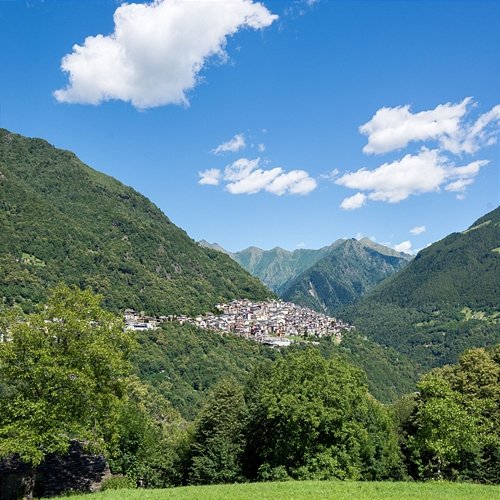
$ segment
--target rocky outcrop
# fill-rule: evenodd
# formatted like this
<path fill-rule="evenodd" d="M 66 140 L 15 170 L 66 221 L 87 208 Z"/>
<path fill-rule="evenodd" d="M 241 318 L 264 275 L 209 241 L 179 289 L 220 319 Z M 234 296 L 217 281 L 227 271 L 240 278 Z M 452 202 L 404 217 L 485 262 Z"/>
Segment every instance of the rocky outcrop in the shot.
<path fill-rule="evenodd" d="M 48 497 L 60 495 L 68 491 L 89 492 L 94 492 L 100 489 L 103 481 L 111 476 L 108 464 L 102 455 L 95 455 L 87 453 L 79 442 L 72 442 L 68 453 L 64 455 L 49 455 L 43 463 L 36 469 L 34 497 Z M 15 456 L 0 461 L 0 500 L 16 500 L 23 497 L 24 487 L 23 482 L 28 475 L 29 467 Z"/>

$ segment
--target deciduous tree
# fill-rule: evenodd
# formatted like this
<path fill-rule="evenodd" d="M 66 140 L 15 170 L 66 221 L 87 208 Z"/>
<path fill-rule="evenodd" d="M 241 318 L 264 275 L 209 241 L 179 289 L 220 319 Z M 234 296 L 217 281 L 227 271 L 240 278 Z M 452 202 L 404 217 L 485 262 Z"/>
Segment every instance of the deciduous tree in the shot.
<path fill-rule="evenodd" d="M 26 497 L 31 498 L 34 486 L 35 469 L 49 453 L 64 453 L 73 439 L 81 440 L 98 449 L 103 449 L 113 433 L 119 405 L 125 393 L 126 379 L 130 369 L 127 357 L 134 345 L 131 333 L 124 330 L 122 320 L 100 308 L 100 298 L 89 292 L 61 285 L 55 289 L 47 303 L 36 313 L 26 315 L 18 310 L 7 311 L 0 318 L 0 330 L 4 337 L 0 345 L 0 383 L 7 387 L 0 400 L 0 456 L 17 455 L 32 467 L 26 486 Z"/>

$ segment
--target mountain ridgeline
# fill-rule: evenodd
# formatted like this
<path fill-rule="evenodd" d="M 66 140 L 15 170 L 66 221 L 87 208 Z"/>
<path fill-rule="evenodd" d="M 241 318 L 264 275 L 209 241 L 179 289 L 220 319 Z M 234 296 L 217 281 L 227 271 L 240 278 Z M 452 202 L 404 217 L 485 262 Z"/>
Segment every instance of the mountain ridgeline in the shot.
<path fill-rule="evenodd" d="M 225 253 L 238 262 L 241 266 L 260 280 L 283 299 L 328 314 L 334 314 L 339 308 L 354 302 L 384 279 L 393 274 L 406 265 L 411 256 L 376 243 L 367 238 L 359 239 L 339 239 L 331 245 L 316 250 L 308 249 L 300 249 L 288 251 L 278 247 L 266 251 L 256 247 L 251 247 L 235 253 L 228 252 L 216 243 L 211 244 L 200 240 L 200 245 Z"/>
<path fill-rule="evenodd" d="M 472 347 L 490 346 L 500 342 L 500 206 L 479 219 L 468 229 L 460 233 L 454 233 L 424 249 L 401 271 L 387 280 L 357 303 L 343 311 L 342 317 L 352 321 L 361 331 L 380 344 L 392 347 L 405 354 L 424 369 L 455 362 L 463 351 Z"/>
<path fill-rule="evenodd" d="M 55 148 L 43 140 L 26 138 L 0 128 L 0 300 L 7 304 L 18 303 L 28 310 L 46 298 L 48 289 L 59 282 L 88 287 L 104 295 L 107 309 L 118 310 L 129 307 L 155 314 L 194 313 L 208 311 L 218 302 L 237 298 L 264 299 L 272 295 L 258 280 L 246 272 L 225 254 L 198 246 L 185 232 L 177 227 L 148 199 L 113 178 L 98 172 L 83 164 L 73 153 Z"/>
<path fill-rule="evenodd" d="M 245 269 L 253 275 L 259 278 L 263 283 L 280 296 L 284 293 L 288 285 L 294 278 L 317 262 L 343 241 L 344 240 L 338 240 L 331 245 L 316 250 L 312 249 L 297 249 L 293 251 L 289 251 L 279 247 L 276 247 L 270 250 L 264 250 L 254 246 L 229 255 L 235 260 Z"/>
<path fill-rule="evenodd" d="M 372 289 L 379 283 L 405 266 L 409 260 L 403 255 L 393 255 L 398 253 L 379 245 L 372 247 L 368 239 L 359 241 L 355 239 L 350 239 L 342 242 L 335 247 L 329 253 L 290 282 L 282 295 L 283 299 L 329 314 L 334 314 L 343 306 L 353 303 Z"/>

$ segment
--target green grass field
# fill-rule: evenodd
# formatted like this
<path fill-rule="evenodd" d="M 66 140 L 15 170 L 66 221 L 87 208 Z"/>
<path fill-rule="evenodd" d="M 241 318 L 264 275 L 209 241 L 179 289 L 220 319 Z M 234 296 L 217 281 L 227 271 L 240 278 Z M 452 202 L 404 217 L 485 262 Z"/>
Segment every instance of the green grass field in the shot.
<path fill-rule="evenodd" d="M 362 500 L 366 499 L 397 500 L 411 499 L 432 500 L 500 500 L 500 486 L 493 486 L 440 482 L 417 483 L 405 482 L 327 482 L 313 481 L 293 482 L 275 483 L 257 483 L 210 486 L 196 486 L 157 490 L 111 490 L 90 495 L 72 496 L 72 500 L 189 500 L 201 499 L 206 500 L 280 499 L 295 500 L 311 499 Z"/>

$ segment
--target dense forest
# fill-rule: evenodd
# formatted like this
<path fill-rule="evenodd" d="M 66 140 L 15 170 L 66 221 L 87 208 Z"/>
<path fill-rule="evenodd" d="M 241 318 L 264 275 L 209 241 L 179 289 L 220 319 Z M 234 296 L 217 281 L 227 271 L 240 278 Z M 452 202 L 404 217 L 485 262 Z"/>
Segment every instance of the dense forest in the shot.
<path fill-rule="evenodd" d="M 75 438 L 104 453 L 123 485 L 148 487 L 300 479 L 404 480 L 446 479 L 491 483 L 500 482 L 500 346 L 488 350 L 480 348 L 464 352 L 457 364 L 437 369 L 420 378 L 417 392 L 412 392 L 386 407 L 370 394 L 364 372 L 350 363 L 344 355 L 311 345 L 278 353 L 260 353 L 260 362 L 252 367 L 248 356 L 238 364 L 229 358 L 236 353 L 243 354 L 244 345 L 220 336 L 220 352 L 206 357 L 207 381 L 188 361 L 190 353 L 181 354 L 180 337 L 197 333 L 185 328 L 175 334 L 173 325 L 156 333 L 155 344 L 172 344 L 172 359 L 165 359 L 134 332 L 123 329 L 121 320 L 100 308 L 100 297 L 61 285 L 38 312 L 27 315 L 20 309 L 9 309 L 0 316 L 0 331 L 8 341 L 0 343 L 0 456 L 18 455 L 32 467 L 34 482 L 37 467 L 51 451 L 63 453 Z M 182 381 L 184 387 L 179 390 L 189 396 L 188 386 L 201 392 L 199 401 L 175 398 L 174 387 Z M 214 340 L 198 340 L 199 357 Z M 185 371 L 171 368 L 185 364 Z M 151 365 L 157 374 L 145 369 Z"/>
<path fill-rule="evenodd" d="M 263 285 L 224 254 L 199 246 L 177 227 L 148 199 L 116 180 L 84 165 L 73 153 L 57 149 L 40 139 L 29 139 L 2 129 L 0 133 L 0 259 L 0 300 L 7 304 L 18 303 L 27 311 L 46 298 L 48 289 L 61 281 L 103 293 L 107 309 L 118 311 L 128 307 L 154 314 L 194 314 L 208 311 L 218 302 L 239 298 L 263 299 L 272 295 Z"/>
<path fill-rule="evenodd" d="M 384 282 L 371 293 L 352 306 L 342 311 L 341 316 L 351 321 L 365 334 L 377 343 L 395 348 L 413 361 L 424 371 L 435 366 L 456 362 L 460 354 L 468 348 L 494 345 L 500 341 L 500 252 L 500 207 L 478 220 L 468 229 L 460 233 L 454 233 L 424 249 L 401 271 Z"/>

